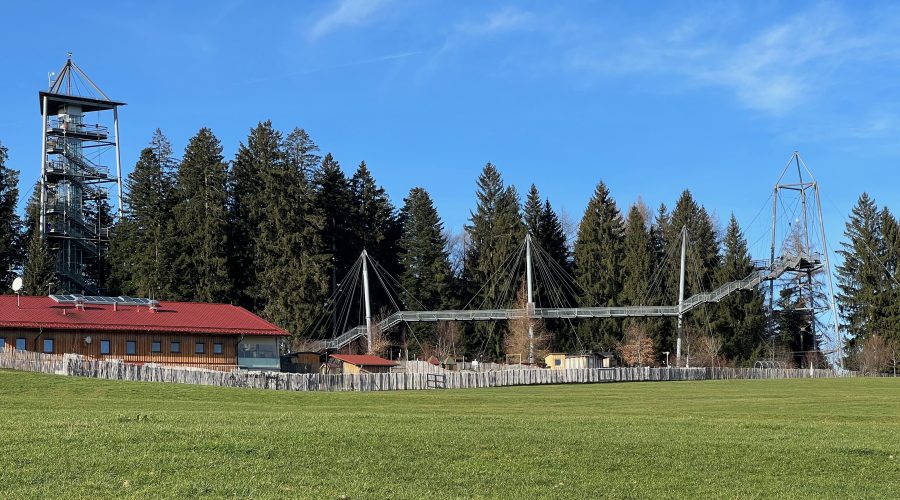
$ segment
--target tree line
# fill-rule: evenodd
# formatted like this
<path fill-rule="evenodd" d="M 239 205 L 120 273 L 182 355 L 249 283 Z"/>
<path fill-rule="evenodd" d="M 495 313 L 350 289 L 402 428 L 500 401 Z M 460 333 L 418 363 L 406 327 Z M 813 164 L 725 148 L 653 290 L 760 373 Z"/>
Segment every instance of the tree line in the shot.
<path fill-rule="evenodd" d="M 603 182 L 598 183 L 577 227 L 570 228 L 533 184 L 522 199 L 516 188 L 505 184 L 497 166 L 487 162 L 477 180 L 475 204 L 462 234 L 447 232 L 428 192 L 422 186 L 411 189 L 398 209 L 363 161 L 349 177 L 331 153 L 322 154 L 308 133 L 298 127 L 284 134 L 267 121 L 256 125 L 228 161 L 219 140 L 209 128 L 199 129 L 178 158 L 164 135 L 157 130 L 125 181 L 125 215 L 113 223 L 108 251 L 102 260 L 88 270 L 108 294 L 152 297 L 161 300 L 224 302 L 237 304 L 290 331 L 297 347 L 307 340 L 333 336 L 348 320 L 351 327 L 362 321 L 334 308 L 329 299 L 343 292 L 344 279 L 365 247 L 388 283 L 372 287 L 375 311 L 386 311 L 398 300 L 404 309 L 509 308 L 521 302 L 522 246 L 526 234 L 530 234 L 537 254 L 535 301 L 538 307 L 672 305 L 678 298 L 681 231 L 687 231 L 686 297 L 747 276 L 754 270 L 746 240 L 734 215 L 720 229 L 705 207 L 685 189 L 670 209 L 664 204 L 652 211 L 640 200 L 621 208 Z M 792 351 L 797 326 L 781 320 L 774 330 L 767 327 L 764 295 L 757 290 L 734 294 L 717 304 L 702 307 L 685 316 L 684 351 L 709 363 L 748 363 L 771 356 L 773 350 Z M 634 351 L 635 344 L 647 364 L 661 363 L 664 351 L 674 353 L 676 333 L 674 318 L 549 320 L 540 325 L 542 351 Z M 54 290 L 53 255 L 36 230 L 38 197 L 33 194 L 21 221 L 16 213 L 18 173 L 5 166 L 6 149 L 0 151 L 0 258 L 9 279 L 23 269 L 28 294 Z M 409 324 L 386 333 L 388 344 L 405 347 L 413 356 L 436 352 L 452 329 L 451 349 L 455 354 L 499 361 L 522 345 L 512 341 L 514 322 L 464 323 L 452 328 L 439 324 Z M 850 331 L 864 339 L 869 322 L 852 319 L 870 313 L 843 309 Z M 867 289 L 854 292 L 842 283 L 842 304 L 854 304 L 873 293 Z M 853 260 L 846 254 L 842 274 Z"/>

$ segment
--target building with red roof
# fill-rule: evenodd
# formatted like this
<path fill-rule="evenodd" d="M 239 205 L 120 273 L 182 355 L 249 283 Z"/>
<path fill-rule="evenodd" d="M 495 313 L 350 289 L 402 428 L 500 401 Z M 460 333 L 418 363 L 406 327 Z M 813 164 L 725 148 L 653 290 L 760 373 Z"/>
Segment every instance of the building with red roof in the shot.
<path fill-rule="evenodd" d="M 389 372 L 391 367 L 397 366 L 395 362 L 377 356 L 371 355 L 332 354 L 330 357 L 331 360 L 339 362 L 341 366 L 341 372 L 346 374 L 365 373 L 376 373 Z"/>
<path fill-rule="evenodd" d="M 43 296 L 0 296 L 0 350 L 23 350 L 54 354 L 73 353 L 100 359 L 115 359 L 133 363 L 152 363 L 220 369 L 240 368 L 279 370 L 279 340 L 289 333 L 242 308 L 228 304 L 153 301 L 123 297 Z"/>

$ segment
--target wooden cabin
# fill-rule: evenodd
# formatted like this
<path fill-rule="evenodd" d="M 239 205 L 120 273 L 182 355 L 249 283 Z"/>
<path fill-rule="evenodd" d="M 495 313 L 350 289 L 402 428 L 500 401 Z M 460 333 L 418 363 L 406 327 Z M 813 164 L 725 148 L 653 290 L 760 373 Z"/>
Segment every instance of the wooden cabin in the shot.
<path fill-rule="evenodd" d="M 279 340 L 290 334 L 242 308 L 227 304 L 189 303 L 184 302 L 120 303 L 111 297 L 51 296 L 22 296 L 18 302 L 16 296 L 0 296 L 0 350 L 16 350 L 55 354 L 75 353 L 97 359 L 118 360 L 136 364 L 154 363 L 225 370 L 237 368 L 260 370 L 280 370 Z"/>
<path fill-rule="evenodd" d="M 332 354 L 329 359 L 340 364 L 340 372 L 346 374 L 369 373 L 384 373 L 389 372 L 392 367 L 396 366 L 396 362 L 372 355 L 354 355 Z"/>
<path fill-rule="evenodd" d="M 548 368 L 553 369 L 592 368 L 610 368 L 615 366 L 615 359 L 612 353 L 604 352 L 602 353 L 574 354 L 554 353 L 548 354 L 545 358 L 545 362 Z"/>
<path fill-rule="evenodd" d="M 316 373 L 320 372 L 322 364 L 322 355 L 317 352 L 302 351 L 304 352 L 290 352 L 281 356 L 281 371 L 291 373 Z"/>

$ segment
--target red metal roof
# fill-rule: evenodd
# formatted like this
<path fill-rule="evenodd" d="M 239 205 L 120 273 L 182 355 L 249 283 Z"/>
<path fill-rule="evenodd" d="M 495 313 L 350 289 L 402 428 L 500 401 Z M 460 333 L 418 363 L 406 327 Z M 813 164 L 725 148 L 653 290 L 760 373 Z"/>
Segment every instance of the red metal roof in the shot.
<path fill-rule="evenodd" d="M 395 366 L 396 363 L 387 359 L 372 355 L 349 355 L 335 354 L 330 357 L 335 359 L 358 366 Z"/>
<path fill-rule="evenodd" d="M 46 296 L 22 296 L 18 308 L 16 295 L 1 295 L 0 300 L 0 329 L 7 328 L 69 330 L 93 330 L 141 332 L 188 333 L 283 336 L 290 335 L 285 331 L 242 308 L 228 304 L 219 304 L 184 302 L 161 302 L 157 311 L 151 311 L 147 306 L 117 305 L 115 311 L 111 305 L 85 304 L 83 309 L 76 309 L 75 304 L 61 304 Z"/>

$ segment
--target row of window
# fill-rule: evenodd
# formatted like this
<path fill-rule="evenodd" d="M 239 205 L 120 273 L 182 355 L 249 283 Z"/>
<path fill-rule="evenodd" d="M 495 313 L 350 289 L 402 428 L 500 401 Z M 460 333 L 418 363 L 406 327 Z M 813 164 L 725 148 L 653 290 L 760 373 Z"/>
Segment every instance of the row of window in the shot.
<path fill-rule="evenodd" d="M 43 353 L 54 353 L 54 339 L 46 337 L 43 341 Z M 110 340 L 100 340 L 100 355 L 107 355 L 111 354 L 111 344 Z M 126 355 L 137 355 L 137 341 L 130 340 L 126 342 Z M 177 354 L 181 352 L 181 341 L 170 341 L 169 353 Z M 15 339 L 15 346 L 16 350 L 26 350 L 27 346 L 26 338 L 19 338 Z M 196 342 L 194 350 L 195 354 L 205 354 L 207 345 L 203 342 Z M 153 341 L 151 344 L 151 352 L 155 354 L 162 353 L 162 345 L 161 341 Z M 213 343 L 213 354 L 223 354 L 223 343 Z M 4 349 L 6 344 L 6 339 L 0 336 L 0 350 Z"/>

